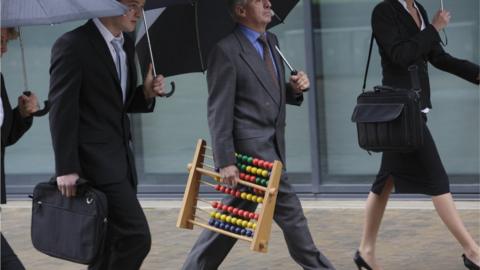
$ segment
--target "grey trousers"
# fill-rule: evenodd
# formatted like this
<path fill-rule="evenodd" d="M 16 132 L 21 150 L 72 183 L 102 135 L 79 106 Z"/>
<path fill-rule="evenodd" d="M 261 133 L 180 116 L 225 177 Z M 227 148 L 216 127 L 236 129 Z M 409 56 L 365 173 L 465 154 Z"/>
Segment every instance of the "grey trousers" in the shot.
<path fill-rule="evenodd" d="M 288 181 L 286 177 L 282 177 L 274 214 L 274 220 L 282 230 L 291 256 L 304 270 L 323 269 L 335 269 L 325 256 L 316 248 L 309 230 L 306 218 L 304 215 L 300 202 L 291 185 Z M 217 269 L 234 245 L 237 240 L 208 230 L 204 230 L 197 240 L 189 254 L 182 268 L 185 270 L 206 270 Z M 222 203 L 231 205 L 241 208 L 245 210 L 254 211 L 257 205 L 253 203 L 233 197 L 227 196 Z"/>

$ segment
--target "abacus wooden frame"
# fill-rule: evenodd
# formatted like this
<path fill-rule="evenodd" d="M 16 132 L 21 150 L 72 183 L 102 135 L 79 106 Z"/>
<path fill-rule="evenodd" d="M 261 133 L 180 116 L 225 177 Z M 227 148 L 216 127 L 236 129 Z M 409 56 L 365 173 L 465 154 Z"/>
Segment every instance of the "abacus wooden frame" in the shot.
<path fill-rule="evenodd" d="M 225 231 L 196 220 L 195 219 L 201 176 L 206 175 L 211 177 L 219 181 L 221 177 L 218 173 L 203 167 L 204 158 L 207 146 L 205 140 L 199 138 L 192 162 L 189 166 L 189 174 L 181 209 L 178 217 L 177 224 L 177 228 L 192 229 L 196 225 L 231 237 L 250 242 L 250 250 L 265 253 L 268 251 L 268 246 L 276 201 L 283 165 L 279 160 L 274 161 L 267 187 L 260 186 L 243 180 L 238 181 L 239 184 L 261 190 L 265 192 L 262 205 L 259 216 L 253 239 L 251 238 Z"/>

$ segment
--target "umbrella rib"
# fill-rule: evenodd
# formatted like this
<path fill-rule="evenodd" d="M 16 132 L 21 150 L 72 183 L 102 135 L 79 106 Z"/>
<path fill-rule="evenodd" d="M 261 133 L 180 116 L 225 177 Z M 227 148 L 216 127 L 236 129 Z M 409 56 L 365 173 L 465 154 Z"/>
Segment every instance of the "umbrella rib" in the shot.
<path fill-rule="evenodd" d="M 49 17 L 48 14 L 47 10 L 44 6 L 42 1 L 38 1 L 37 0 L 38 4 L 44 13 L 45 14 L 45 18 L 48 18 Z M 51 23 L 50 21 L 49 23 Z"/>
<path fill-rule="evenodd" d="M 193 1 L 194 6 L 195 10 L 195 22 L 196 20 L 195 26 L 197 41 L 197 46 L 199 54 L 202 72 L 205 71 L 205 66 L 203 61 L 203 57 L 201 47 L 200 40 L 199 25 L 198 27 L 199 22 L 198 17 L 198 1 Z"/>

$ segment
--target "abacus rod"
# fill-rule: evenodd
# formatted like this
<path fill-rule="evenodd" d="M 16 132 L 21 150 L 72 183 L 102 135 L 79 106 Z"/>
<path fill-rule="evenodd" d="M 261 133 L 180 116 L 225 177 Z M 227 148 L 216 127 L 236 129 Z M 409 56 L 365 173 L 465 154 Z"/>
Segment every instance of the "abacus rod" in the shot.
<path fill-rule="evenodd" d="M 200 216 L 194 215 L 195 218 L 201 219 L 208 222 L 208 220 Z"/>
<path fill-rule="evenodd" d="M 224 230 L 222 230 L 212 226 L 198 222 L 199 221 L 191 220 L 190 218 L 189 222 L 198 226 L 211 230 L 215 232 L 229 236 L 235 238 L 249 242 L 251 242 L 254 240 L 251 238 L 240 235 L 235 234 Z"/>
<path fill-rule="evenodd" d="M 211 214 L 209 212 L 203 209 L 199 208 L 195 206 L 192 206 L 192 208 L 197 209 L 208 214 Z"/>
<path fill-rule="evenodd" d="M 254 188 L 265 192 L 269 191 L 265 187 L 254 184 L 251 183 L 243 180 L 238 179 L 237 182 L 242 185 Z M 196 171 L 214 178 L 221 178 L 220 174 L 215 172 L 210 171 L 202 168 L 196 168 Z"/>
<path fill-rule="evenodd" d="M 202 163 L 202 165 L 211 169 L 215 170 L 215 167 L 212 165 L 206 163 Z"/>
<path fill-rule="evenodd" d="M 212 148 L 206 145 L 202 147 L 206 148 L 204 149 L 212 150 Z"/>
<path fill-rule="evenodd" d="M 213 156 L 204 154 L 202 154 L 202 156 L 212 160 L 214 159 Z"/>
<path fill-rule="evenodd" d="M 201 183 L 215 188 L 215 185 L 212 184 L 208 182 L 202 180 L 198 181 Z"/>
<path fill-rule="evenodd" d="M 208 204 L 210 204 L 212 203 L 206 200 L 204 200 L 201 198 L 197 197 L 197 200 Z"/>

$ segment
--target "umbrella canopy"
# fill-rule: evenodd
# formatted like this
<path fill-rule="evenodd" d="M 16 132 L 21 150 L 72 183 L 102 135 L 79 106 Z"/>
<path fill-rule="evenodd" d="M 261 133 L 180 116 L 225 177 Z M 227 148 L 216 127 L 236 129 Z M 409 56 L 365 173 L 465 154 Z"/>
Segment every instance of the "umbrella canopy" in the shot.
<path fill-rule="evenodd" d="M 55 24 L 70 21 L 99 17 L 121 15 L 125 13 L 128 8 L 115 0 L 28 0 L 1 0 L 1 27 L 14 27 L 19 26 Z"/>
<path fill-rule="evenodd" d="M 128 11 L 126 6 L 114 0 L 22 0 L 1 0 L 1 27 L 15 27 L 37 25 L 41 25 L 56 24 L 64 22 L 101 17 L 121 15 Z M 24 94 L 28 96 L 31 94 L 28 87 L 28 81 L 26 71 L 25 56 L 21 31 L 19 38 L 20 43 L 22 60 L 22 68 L 24 80 Z M 49 108 L 48 101 L 45 101 L 45 107 L 32 115 L 37 116 L 42 116 L 48 113 Z"/>
<path fill-rule="evenodd" d="M 158 73 L 168 76 L 193 72 L 202 72 L 206 70 L 206 62 L 209 52 L 217 42 L 231 32 L 236 25 L 230 16 L 226 0 L 180 0 L 187 4 L 170 6 L 157 14 L 149 29 L 155 67 Z M 281 23 L 299 0 L 272 0 L 272 9 L 276 15 L 272 19 L 269 28 Z M 144 75 L 150 59 L 147 37 L 144 35 L 139 37 L 136 45 L 138 58 Z M 147 1 L 147 8 L 156 6 L 151 2 Z"/>

